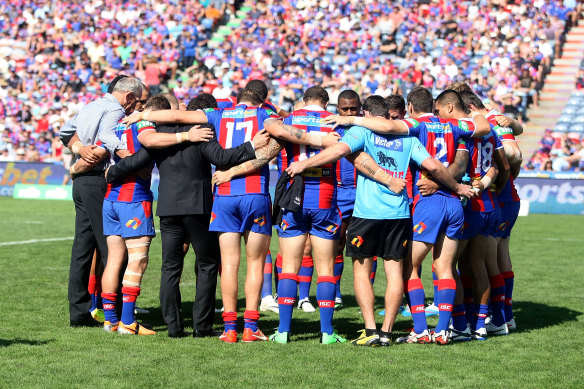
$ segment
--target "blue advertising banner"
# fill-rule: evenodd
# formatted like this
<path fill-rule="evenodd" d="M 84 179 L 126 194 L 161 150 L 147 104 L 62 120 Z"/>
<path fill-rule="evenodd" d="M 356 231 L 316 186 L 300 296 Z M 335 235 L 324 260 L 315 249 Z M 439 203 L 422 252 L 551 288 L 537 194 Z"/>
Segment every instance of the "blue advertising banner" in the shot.
<path fill-rule="evenodd" d="M 61 185 L 65 174 L 65 170 L 62 164 L 44 163 L 14 162 L 0 162 L 0 196 L 12 196 L 15 184 L 38 185 Z"/>
<path fill-rule="evenodd" d="M 584 215 L 584 179 L 524 178 L 522 173 L 515 182 L 521 200 L 529 201 L 529 213 L 569 214 L 580 215 Z"/>

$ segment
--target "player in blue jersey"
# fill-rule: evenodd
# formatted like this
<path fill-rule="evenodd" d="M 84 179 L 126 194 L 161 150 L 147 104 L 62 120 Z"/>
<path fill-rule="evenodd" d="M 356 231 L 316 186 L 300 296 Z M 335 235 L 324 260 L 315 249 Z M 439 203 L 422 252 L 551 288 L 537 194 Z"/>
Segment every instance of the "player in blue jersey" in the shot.
<path fill-rule="evenodd" d="M 136 300 L 140 293 L 141 280 L 148 263 L 148 253 L 151 240 L 155 236 L 152 212 L 152 193 L 150 189 L 150 168 L 145 171 L 127 178 L 120 182 L 108 183 L 103 209 L 104 233 L 107 237 L 108 251 L 108 260 L 102 279 L 102 291 L 105 319 L 103 328 L 107 332 L 116 331 L 123 334 L 154 335 L 154 331 L 136 322 L 134 312 Z M 214 136 L 211 130 L 195 128 L 181 135 L 156 133 L 153 123 L 146 121 L 140 121 L 127 127 L 121 122 L 115 132 L 130 153 L 136 153 L 143 145 L 152 148 L 162 148 L 186 141 L 200 141 Z M 145 106 L 145 112 L 171 108 L 168 100 L 160 96 L 149 98 Z M 127 256 L 127 264 L 122 283 L 123 303 L 121 319 L 117 317 L 116 310 L 117 291 L 120 273 Z M 119 157 L 115 156 L 114 160 L 119 161 Z"/>
<path fill-rule="evenodd" d="M 470 187 L 458 184 L 442 164 L 428 153 L 418 139 L 406 136 L 380 135 L 359 126 L 352 126 L 338 144 L 309 159 L 292 164 L 287 170 L 290 174 L 298 174 L 314 166 L 332 162 L 350 153 L 363 150 L 370 155 L 381 168 L 372 175 L 378 183 L 360 174 L 357 181 L 357 192 L 354 213 L 347 232 L 347 254 L 353 257 L 356 296 L 365 321 L 365 330 L 354 343 L 358 345 L 380 345 L 380 337 L 376 327 L 373 307 L 374 301 L 373 289 L 369 279 L 373 257 L 383 258 L 387 277 L 386 302 L 386 314 L 381 329 L 384 343 L 388 344 L 403 292 L 402 260 L 405 256 L 410 227 L 408 196 L 404 189 L 405 185 L 404 179 L 410 160 L 421 166 L 441 182 L 459 195 L 469 197 L 474 194 Z M 381 96 L 371 96 L 364 102 L 363 109 L 367 118 L 379 117 L 386 121 L 388 114 L 387 104 Z M 385 186 L 378 182 L 385 182 Z"/>

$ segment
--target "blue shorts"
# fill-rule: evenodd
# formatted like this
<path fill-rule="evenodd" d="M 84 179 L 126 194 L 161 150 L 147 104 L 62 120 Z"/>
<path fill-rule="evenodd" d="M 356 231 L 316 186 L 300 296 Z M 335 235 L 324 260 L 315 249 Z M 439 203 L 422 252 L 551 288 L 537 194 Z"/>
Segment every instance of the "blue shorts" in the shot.
<path fill-rule="evenodd" d="M 486 236 L 494 236 L 498 225 L 501 213 L 500 212 L 500 207 L 493 210 L 480 212 L 478 211 L 473 211 L 470 206 L 464 209 L 464 226 L 462 232 L 462 239 L 469 239 L 479 234 Z"/>
<path fill-rule="evenodd" d="M 337 204 L 339 209 L 341 213 L 342 220 L 352 217 L 355 202 L 356 192 L 356 188 L 344 188 L 339 186 L 337 189 Z"/>
<path fill-rule="evenodd" d="M 271 201 L 269 195 L 265 194 L 246 194 L 248 195 L 228 196 L 216 196 L 214 200 L 211 216 L 209 231 L 243 233 L 246 231 L 272 236 Z"/>
<path fill-rule="evenodd" d="M 520 202 L 515 202 L 511 203 L 506 203 L 501 206 L 501 215 L 495 236 L 505 239 L 509 237 L 512 229 L 517 219 L 519 213 L 520 207 Z"/>
<path fill-rule="evenodd" d="M 340 235 L 341 218 L 340 211 L 336 208 L 328 209 L 302 209 L 296 212 L 292 212 L 287 210 L 282 210 L 282 221 L 278 229 L 280 238 L 287 238 L 299 236 L 308 233 L 313 236 L 330 240 L 335 240 L 339 239 Z"/>
<path fill-rule="evenodd" d="M 152 212 L 152 201 L 132 202 L 113 202 L 108 200 L 104 200 L 102 214 L 103 212 L 103 231 L 105 236 L 113 235 L 120 236 L 124 238 L 129 238 L 147 236 L 156 237 Z"/>
<path fill-rule="evenodd" d="M 459 199 L 455 197 L 444 196 L 438 194 L 427 197 L 421 197 L 419 201 L 414 205 L 412 220 L 413 224 L 412 235 L 412 240 L 434 244 L 441 233 L 453 239 L 460 239 L 461 236 L 460 231 L 464 223 L 463 209 Z"/>

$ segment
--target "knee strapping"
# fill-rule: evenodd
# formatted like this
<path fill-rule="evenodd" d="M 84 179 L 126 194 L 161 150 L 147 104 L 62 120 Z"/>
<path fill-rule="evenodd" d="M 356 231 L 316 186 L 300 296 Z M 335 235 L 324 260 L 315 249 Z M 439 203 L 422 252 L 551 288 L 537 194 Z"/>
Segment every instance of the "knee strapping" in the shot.
<path fill-rule="evenodd" d="M 128 287 L 140 287 L 141 285 L 141 283 L 140 282 L 130 281 L 132 280 L 123 279 L 122 284 L 123 286 Z"/>
<path fill-rule="evenodd" d="M 129 249 L 137 248 L 146 247 L 150 246 L 151 242 L 139 242 L 135 243 L 127 243 L 126 246 Z"/>

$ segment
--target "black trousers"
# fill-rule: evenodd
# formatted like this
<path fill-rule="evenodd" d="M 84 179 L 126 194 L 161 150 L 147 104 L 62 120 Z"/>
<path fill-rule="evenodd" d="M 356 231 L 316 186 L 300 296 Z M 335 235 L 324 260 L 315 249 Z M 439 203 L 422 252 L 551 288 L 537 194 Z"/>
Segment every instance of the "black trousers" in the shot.
<path fill-rule="evenodd" d="M 102 209 L 106 188 L 106 183 L 103 176 L 78 176 L 73 182 L 72 193 L 76 211 L 75 228 L 75 234 L 71 256 L 68 293 L 70 316 L 70 320 L 72 324 L 88 319 L 91 305 L 91 297 L 88 291 L 88 283 L 92 260 L 95 248 L 99 247 L 104 268 L 108 253 L 106 239 L 103 233 Z"/>
<path fill-rule="evenodd" d="M 160 297 L 161 310 L 169 333 L 178 333 L 184 329 L 181 313 L 181 296 L 179 283 L 184 263 L 183 246 L 188 237 L 196 256 L 195 271 L 197 275 L 196 292 L 193 308 L 193 329 L 203 331 L 212 330 L 218 269 L 220 261 L 220 254 L 217 233 L 208 231 L 210 215 L 199 215 L 165 216 L 160 217 L 160 225 L 162 245 L 162 259 Z"/>

